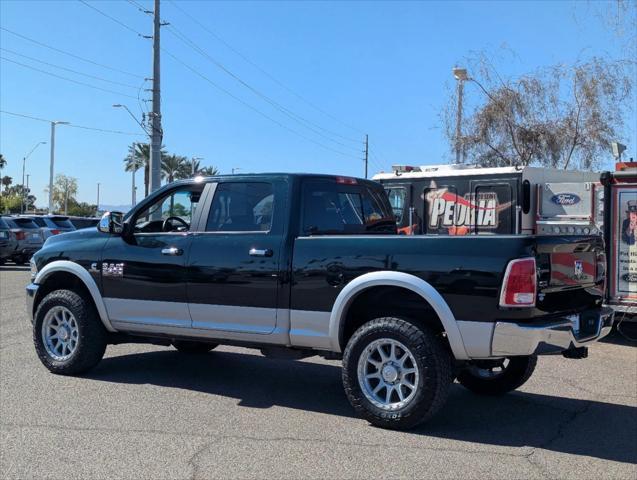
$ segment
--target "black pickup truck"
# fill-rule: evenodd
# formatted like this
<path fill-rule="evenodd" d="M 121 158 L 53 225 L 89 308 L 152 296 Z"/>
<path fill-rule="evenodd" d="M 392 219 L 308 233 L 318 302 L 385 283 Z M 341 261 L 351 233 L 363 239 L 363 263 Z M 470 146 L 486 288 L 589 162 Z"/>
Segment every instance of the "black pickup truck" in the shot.
<path fill-rule="evenodd" d="M 258 348 L 267 356 L 298 358 L 316 355 L 343 360 L 343 381 L 346 394 L 356 411 L 374 424 L 391 428 L 409 428 L 429 418 L 443 405 L 454 379 L 477 394 L 501 394 L 521 386 L 532 374 L 538 354 L 561 354 L 572 359 L 586 357 L 586 346 L 609 333 L 613 319 L 611 311 L 602 307 L 605 276 L 603 242 L 597 237 L 549 237 L 515 236 L 430 237 L 398 235 L 392 211 L 381 185 L 362 179 L 320 175 L 260 174 L 192 179 L 166 185 L 125 214 L 107 213 L 97 227 L 51 237 L 32 260 L 32 282 L 27 288 L 27 307 L 33 322 L 33 338 L 38 356 L 50 372 L 77 375 L 97 365 L 109 343 L 144 342 L 175 347 L 179 352 L 202 355 L 221 343 Z"/>

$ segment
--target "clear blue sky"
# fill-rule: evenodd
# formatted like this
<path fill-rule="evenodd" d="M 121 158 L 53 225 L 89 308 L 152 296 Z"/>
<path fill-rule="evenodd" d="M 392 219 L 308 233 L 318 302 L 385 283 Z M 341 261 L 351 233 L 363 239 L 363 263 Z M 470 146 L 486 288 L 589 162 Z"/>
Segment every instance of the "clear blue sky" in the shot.
<path fill-rule="evenodd" d="M 371 174 L 394 163 L 421 164 L 447 162 L 451 156 L 437 117 L 453 82 L 451 68 L 475 51 L 483 50 L 501 59 L 496 66 L 503 76 L 515 76 L 558 62 L 570 63 L 596 55 L 618 58 L 623 56 L 621 42 L 597 15 L 601 2 L 354 2 L 178 2 L 181 7 L 286 86 L 332 116 L 321 113 L 286 90 L 181 13 L 172 3 L 162 0 L 162 17 L 255 89 L 317 126 L 307 130 L 178 40 L 167 28 L 162 31 L 163 47 L 209 79 L 269 117 L 319 143 L 354 156 L 344 156 L 294 134 L 223 93 L 164 53 L 162 60 L 162 87 L 164 142 L 169 152 L 204 158 L 203 164 L 217 166 L 224 174 L 239 166 L 243 172 L 276 171 L 305 171 L 363 175 L 362 142 L 365 133 L 370 133 Z M 0 63 L 0 105 L 3 110 L 92 127 L 130 132 L 140 131 L 126 112 L 110 105 L 124 102 L 139 116 L 137 95 L 143 79 L 86 63 L 1 31 L 1 57 L 132 97 L 91 89 L 7 62 Z M 151 77 L 151 43 L 77 1 L 0 1 L 0 26 L 51 46 L 142 77 Z M 101 182 L 101 204 L 130 204 L 130 177 L 122 167 L 129 143 L 143 138 L 59 126 L 56 138 L 56 171 L 79 178 L 79 200 L 95 202 L 97 182 Z M 50 128 L 47 123 L 0 114 L 0 150 L 10 163 L 4 173 L 21 182 L 21 159 L 37 141 L 49 141 Z M 151 34 L 151 19 L 127 1 L 94 1 L 90 3 L 140 33 Z M 49 145 L 39 147 L 26 164 L 38 205 L 45 205 L 48 180 Z M 111 84 L 17 56 L 13 52 L 125 85 Z M 633 156 L 637 142 L 634 114 L 625 139 Z M 515 52 L 517 56 L 501 56 L 503 44 Z M 467 97 L 480 95 L 476 89 L 467 88 Z M 150 10 L 152 1 L 136 0 Z M 333 136 L 327 130 L 360 143 Z"/>

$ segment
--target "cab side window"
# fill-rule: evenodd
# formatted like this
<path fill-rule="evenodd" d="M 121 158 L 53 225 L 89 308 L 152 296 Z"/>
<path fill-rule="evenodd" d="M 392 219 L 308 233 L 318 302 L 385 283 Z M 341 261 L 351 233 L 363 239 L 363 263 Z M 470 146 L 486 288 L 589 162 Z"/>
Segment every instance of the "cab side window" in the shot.
<path fill-rule="evenodd" d="M 272 184 L 263 182 L 229 182 L 221 183 L 217 186 L 206 224 L 206 231 L 211 232 L 269 232 L 272 226 L 272 217 L 274 209 L 274 196 Z"/>
<path fill-rule="evenodd" d="M 395 233 L 396 229 L 395 221 L 388 202 L 374 195 L 366 186 L 358 185 L 343 185 L 321 180 L 305 182 L 303 186 L 302 222 L 302 233 L 312 235 L 323 234 L 382 233 Z"/>
<path fill-rule="evenodd" d="M 182 188 L 174 190 L 169 194 L 158 199 L 138 214 L 135 219 L 134 224 L 134 232 L 145 233 L 174 232 L 181 232 L 190 230 L 193 217 L 200 199 L 202 186 L 187 186 Z"/>

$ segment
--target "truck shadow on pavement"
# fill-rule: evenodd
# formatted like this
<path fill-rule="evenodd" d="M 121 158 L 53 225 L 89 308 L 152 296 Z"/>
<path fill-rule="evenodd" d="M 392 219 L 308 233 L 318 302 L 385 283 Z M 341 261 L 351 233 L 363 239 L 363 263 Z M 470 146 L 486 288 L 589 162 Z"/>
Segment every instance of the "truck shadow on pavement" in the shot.
<path fill-rule="evenodd" d="M 446 406 L 431 422 L 408 433 L 504 447 L 527 447 L 630 463 L 637 463 L 637 408 L 626 405 L 522 392 L 515 392 L 502 397 L 484 397 L 476 395 L 455 383 Z M 239 406 L 264 409 L 276 406 L 348 417 L 355 417 L 342 389 L 340 366 L 333 364 L 272 360 L 255 355 L 223 351 L 191 356 L 167 350 L 105 358 L 87 378 L 106 382 L 153 385 L 188 390 L 239 399 Z M 626 397 L 618 398 L 619 402 L 630 400 Z"/>

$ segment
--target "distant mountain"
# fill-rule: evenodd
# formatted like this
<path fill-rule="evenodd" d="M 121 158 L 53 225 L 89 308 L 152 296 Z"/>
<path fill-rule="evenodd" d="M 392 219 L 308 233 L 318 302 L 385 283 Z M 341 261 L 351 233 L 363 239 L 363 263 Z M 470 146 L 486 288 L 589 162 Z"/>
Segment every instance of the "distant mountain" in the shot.
<path fill-rule="evenodd" d="M 100 204 L 99 206 L 99 210 L 100 212 L 111 211 L 120 211 L 124 213 L 131 209 L 131 205 L 112 205 Z"/>

